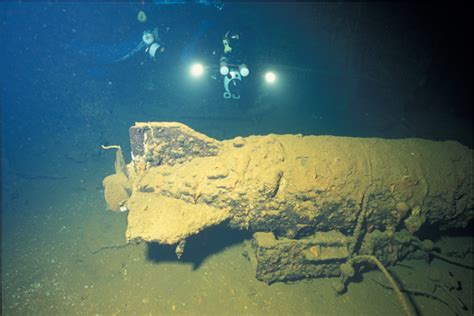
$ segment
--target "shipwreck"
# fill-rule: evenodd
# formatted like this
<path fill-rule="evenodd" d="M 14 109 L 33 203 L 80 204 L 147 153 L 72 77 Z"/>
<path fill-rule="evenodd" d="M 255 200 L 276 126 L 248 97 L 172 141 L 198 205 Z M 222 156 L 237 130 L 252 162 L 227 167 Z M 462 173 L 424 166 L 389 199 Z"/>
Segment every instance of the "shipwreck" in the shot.
<path fill-rule="evenodd" d="M 104 178 L 105 198 L 110 209 L 116 211 L 128 211 L 127 240 L 175 245 L 178 259 L 185 250 L 186 239 L 208 227 L 224 222 L 232 228 L 247 230 L 253 232 L 251 260 L 255 265 L 257 279 L 268 283 L 318 277 L 339 276 L 342 282 L 338 290 L 343 291 L 347 280 L 354 274 L 353 265 L 365 259 L 375 258 L 381 265 L 390 265 L 406 258 L 421 258 L 431 252 L 432 242 L 417 238 L 417 232 L 423 227 L 432 226 L 440 231 L 467 226 L 473 219 L 473 150 L 453 141 L 438 142 L 420 139 L 403 139 L 397 140 L 326 136 L 274 135 L 242 137 L 221 141 L 203 135 L 180 123 L 146 122 L 129 127 L 132 161 L 126 164 L 119 146 L 103 147 L 116 149 L 115 173 Z"/>

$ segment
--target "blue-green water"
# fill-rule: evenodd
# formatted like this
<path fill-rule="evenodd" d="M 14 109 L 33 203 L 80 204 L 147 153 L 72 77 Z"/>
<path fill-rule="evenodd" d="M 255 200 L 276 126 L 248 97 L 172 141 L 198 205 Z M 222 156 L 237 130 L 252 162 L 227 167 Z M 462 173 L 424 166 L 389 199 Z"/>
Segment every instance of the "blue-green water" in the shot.
<path fill-rule="evenodd" d="M 337 296 L 326 278 L 268 285 L 256 280 L 254 269 L 243 255 L 250 234 L 218 227 L 195 240 L 190 254 L 177 261 L 172 250 L 142 243 L 125 246 L 126 214 L 108 212 L 103 196 L 102 179 L 113 172 L 113 156 L 101 150 L 100 145 L 120 144 L 129 153 L 128 128 L 136 121 L 179 121 L 211 137 L 222 139 L 259 134 L 280 133 L 395 138 L 417 137 L 436 140 L 454 140 L 472 148 L 472 12 L 449 6 L 427 8 L 420 4 L 331 3 L 276 3 L 164 4 L 153 2 L 95 3 L 16 2 L 0 3 L 0 66 L 2 138 L 2 315 L 397 315 L 402 313 L 394 294 L 371 280 L 384 280 L 379 271 L 368 272 L 342 296 Z M 428 270 L 434 268 L 462 282 L 462 288 L 451 291 L 467 305 L 466 315 L 472 314 L 472 272 L 434 259 L 431 263 L 415 261 L 391 269 L 404 284 L 430 292 Z M 224 78 L 219 72 L 219 59 L 225 55 L 222 40 L 226 33 L 239 35 L 232 61 L 249 66 L 250 74 L 237 83 L 239 99 L 224 99 Z M 421 315 L 450 315 L 454 312 L 440 301 L 417 295 L 413 299 Z M 152 57 L 141 44 L 143 32 L 157 28 L 163 50 Z M 472 244 L 472 231 L 463 231 L 453 236 L 439 236 L 438 245 Z M 194 79 L 188 70 L 195 61 L 204 64 L 203 76 Z M 273 85 L 264 81 L 266 72 L 273 71 L 278 77 Z M 144 24 L 136 19 L 140 9 L 148 16 Z"/>

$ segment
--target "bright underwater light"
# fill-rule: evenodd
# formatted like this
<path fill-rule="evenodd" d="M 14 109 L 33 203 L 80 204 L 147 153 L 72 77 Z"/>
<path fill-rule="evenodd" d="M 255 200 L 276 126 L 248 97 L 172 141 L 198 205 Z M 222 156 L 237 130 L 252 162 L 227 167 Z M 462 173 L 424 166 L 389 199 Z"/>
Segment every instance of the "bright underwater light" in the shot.
<path fill-rule="evenodd" d="M 228 62 L 222 61 L 220 63 L 220 71 L 221 75 L 226 76 L 229 72 L 230 70 L 227 63 Z"/>
<path fill-rule="evenodd" d="M 203 65 L 199 63 L 194 63 L 190 68 L 190 74 L 194 77 L 201 77 L 204 72 L 204 67 Z"/>
<path fill-rule="evenodd" d="M 242 77 L 245 77 L 249 75 L 249 71 L 248 67 L 244 64 L 243 64 L 239 66 L 239 71 Z"/>
<path fill-rule="evenodd" d="M 266 71 L 265 77 L 265 81 L 270 84 L 273 84 L 276 80 L 277 79 L 276 74 L 270 71 L 268 71 L 267 73 Z"/>

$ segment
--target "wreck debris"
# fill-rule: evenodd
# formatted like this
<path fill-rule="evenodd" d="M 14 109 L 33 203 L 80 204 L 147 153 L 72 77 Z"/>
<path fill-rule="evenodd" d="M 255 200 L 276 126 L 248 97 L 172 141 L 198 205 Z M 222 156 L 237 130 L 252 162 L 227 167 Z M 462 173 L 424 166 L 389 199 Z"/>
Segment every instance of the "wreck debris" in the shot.
<path fill-rule="evenodd" d="M 329 232 L 319 232 L 307 238 L 299 240 L 284 238 L 276 239 L 274 234 L 270 232 L 258 232 L 253 234 L 252 245 L 255 250 L 256 278 L 259 280 L 270 284 L 275 282 L 301 279 L 302 274 L 307 278 L 312 278 L 339 275 L 339 269 L 335 262 L 341 262 L 347 259 L 349 255 L 348 247 L 350 242 L 350 238 L 345 236 L 341 232 L 331 231 Z"/>
<path fill-rule="evenodd" d="M 106 146 L 102 145 L 102 148 L 106 150 L 111 149 L 116 149 L 115 170 L 115 174 L 107 176 L 103 181 L 104 189 L 104 193 L 106 201 L 110 209 L 114 211 L 123 211 L 127 210 L 125 204 L 129 197 L 130 186 L 129 185 L 129 180 L 127 176 L 126 167 L 122 152 L 121 147 L 116 145 L 110 146 Z"/>
<path fill-rule="evenodd" d="M 452 304 L 442 299 L 436 295 L 432 293 L 425 291 L 417 289 L 403 287 L 405 288 L 399 290 L 401 290 L 401 292 L 412 295 L 422 296 L 433 299 L 440 302 L 445 305 L 450 309 L 452 310 L 455 315 L 462 315 L 458 306 L 452 306 Z M 372 281 L 381 286 L 385 288 L 391 290 L 395 290 L 390 286 L 382 283 L 374 279 L 372 279 Z"/>
<path fill-rule="evenodd" d="M 428 253 L 432 256 L 449 263 L 465 268 L 473 270 L 474 266 L 470 264 L 461 261 L 453 257 L 448 256 L 438 252 L 433 249 L 433 242 L 429 240 L 425 240 L 421 242 L 417 239 L 413 238 L 413 245 L 418 248 Z"/>
<path fill-rule="evenodd" d="M 361 255 L 374 256 L 384 265 L 391 265 L 404 258 L 425 258 L 427 253 L 414 245 L 415 234 L 424 226 L 436 225 L 442 230 L 465 226 L 472 220 L 474 208 L 472 150 L 456 142 L 438 142 L 419 139 L 387 140 L 376 138 L 359 138 L 324 136 L 280 135 L 252 136 L 220 141 L 205 136 L 180 123 L 147 122 L 137 123 L 130 128 L 132 160 L 128 165 L 121 164 L 117 150 L 116 173 L 104 180 L 106 201 L 111 209 L 123 207 L 129 210 L 126 237 L 128 241 L 137 240 L 175 245 L 178 257 L 184 252 L 184 240 L 206 228 L 227 221 L 229 227 L 254 231 L 252 244 L 258 279 L 268 283 L 312 277 L 339 276 L 343 264 Z"/>
<path fill-rule="evenodd" d="M 185 239 L 189 236 L 197 233 L 205 228 L 219 223 L 227 219 L 229 215 L 228 210 L 222 210 L 203 204 L 197 205 L 165 196 L 155 194 L 140 190 L 133 192 L 127 204 L 129 210 L 126 237 L 128 241 L 136 239 L 157 242 L 171 245 L 176 244 Z"/>
<path fill-rule="evenodd" d="M 353 265 L 365 262 L 371 263 L 376 265 L 377 267 L 383 274 L 395 292 L 400 303 L 406 315 L 415 315 L 413 308 L 409 305 L 405 296 L 400 289 L 397 283 L 383 265 L 375 256 L 371 255 L 358 255 L 353 257 L 345 263 L 343 265 L 341 268 L 341 280 L 344 285 L 341 289 L 345 289 L 347 281 L 354 275 L 354 270 Z"/>

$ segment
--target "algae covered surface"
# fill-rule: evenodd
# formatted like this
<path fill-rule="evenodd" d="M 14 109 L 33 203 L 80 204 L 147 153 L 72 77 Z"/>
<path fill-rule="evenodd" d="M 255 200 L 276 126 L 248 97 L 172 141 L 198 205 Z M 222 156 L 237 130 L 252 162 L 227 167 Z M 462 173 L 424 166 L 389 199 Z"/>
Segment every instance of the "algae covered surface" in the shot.
<path fill-rule="evenodd" d="M 404 226 L 413 235 L 426 223 L 431 225 L 440 222 L 443 229 L 465 226 L 472 218 L 472 150 L 456 142 L 438 142 L 419 139 L 387 140 L 376 138 L 360 138 L 325 136 L 275 135 L 240 137 L 231 140 L 217 141 L 199 133 L 180 123 L 137 123 L 130 128 L 133 159 L 128 166 L 128 185 L 131 189 L 130 199 L 122 204 L 129 210 L 127 240 L 138 239 L 166 244 L 175 244 L 208 227 L 229 220 L 232 227 L 254 231 L 273 231 L 279 236 L 292 238 L 296 235 L 307 235 L 312 231 L 351 231 L 357 222 L 363 202 L 366 220 L 372 229 L 396 231 Z M 104 181 L 106 195 L 114 190 L 105 182 L 112 177 L 124 179 L 122 171 L 108 177 Z M 126 184 L 119 186 L 113 184 L 119 197 L 125 190 Z M 136 134 L 143 135 L 141 139 L 135 139 Z M 116 210 L 116 206 L 109 203 L 109 207 Z"/>

